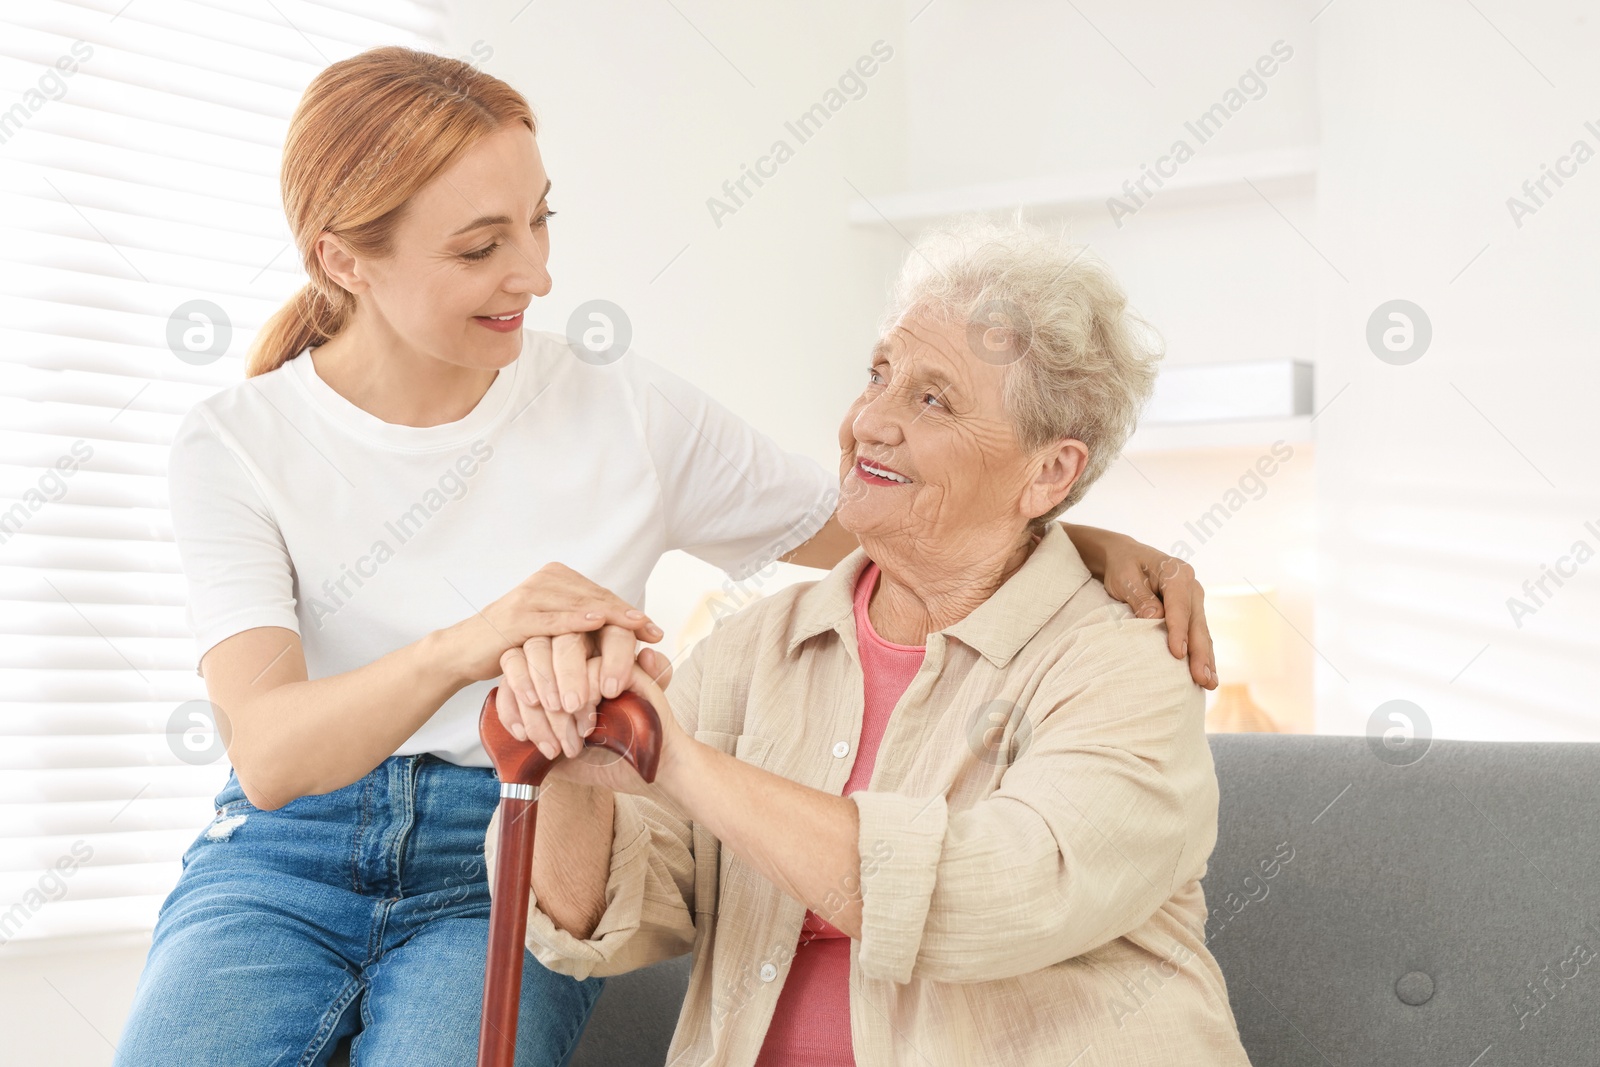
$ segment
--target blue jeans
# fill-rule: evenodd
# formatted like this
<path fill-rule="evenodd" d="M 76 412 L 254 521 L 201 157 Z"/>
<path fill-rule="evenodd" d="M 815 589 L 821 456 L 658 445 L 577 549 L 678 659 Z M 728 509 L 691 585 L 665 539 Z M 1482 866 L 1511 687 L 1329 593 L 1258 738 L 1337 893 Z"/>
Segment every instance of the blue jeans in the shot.
<path fill-rule="evenodd" d="M 330 793 L 301 797 L 277 810 L 262 811 L 247 800 L 234 774 L 215 798 L 216 816 L 184 853 L 182 875 L 159 911 L 146 964 L 115 1056 L 114 1067 L 322 1067 L 344 1035 L 352 1034 L 351 1067 L 456 1067 L 476 1063 L 490 908 L 483 856 L 484 834 L 499 797 L 499 781 L 492 769 L 457 766 L 430 754 L 391 756 L 360 780 Z M 525 950 L 516 1062 L 521 1067 L 560 1067 L 570 1059 L 605 979 L 578 980 L 551 971 Z"/>

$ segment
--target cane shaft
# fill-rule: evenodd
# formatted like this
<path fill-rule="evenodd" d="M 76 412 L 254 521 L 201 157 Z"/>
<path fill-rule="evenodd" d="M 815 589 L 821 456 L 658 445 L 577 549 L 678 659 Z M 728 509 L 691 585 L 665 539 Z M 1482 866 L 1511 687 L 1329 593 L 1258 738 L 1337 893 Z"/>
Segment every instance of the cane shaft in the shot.
<path fill-rule="evenodd" d="M 480 714 L 480 737 L 502 783 L 495 877 L 491 892 L 490 925 L 477 1067 L 514 1067 L 537 812 L 537 792 L 553 763 L 531 742 L 517 740 L 505 730 L 496 713 L 497 686 L 490 690 Z M 655 708 L 635 693 L 627 692 L 599 703 L 594 730 L 584 740 L 585 746 L 605 748 L 631 764 L 646 783 L 654 781 L 661 750 L 662 730 Z"/>
<path fill-rule="evenodd" d="M 514 1067 L 529 896 L 538 800 L 509 796 L 501 798 L 497 845 L 497 863 L 491 903 L 489 935 L 481 1025 L 479 1067 Z"/>

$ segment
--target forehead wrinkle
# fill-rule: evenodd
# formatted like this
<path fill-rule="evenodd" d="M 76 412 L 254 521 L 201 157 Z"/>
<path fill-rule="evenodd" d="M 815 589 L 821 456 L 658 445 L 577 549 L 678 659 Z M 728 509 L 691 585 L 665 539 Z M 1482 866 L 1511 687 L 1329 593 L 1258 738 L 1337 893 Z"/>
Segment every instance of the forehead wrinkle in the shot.
<path fill-rule="evenodd" d="M 909 374 L 922 380 L 936 381 L 954 389 L 958 397 L 965 397 L 973 391 L 967 364 L 960 358 L 960 354 L 946 347 L 944 338 L 934 334 L 925 334 L 902 322 L 894 327 L 895 332 L 904 331 L 923 349 L 931 350 L 938 358 L 930 358 L 925 352 L 914 355 L 903 352 L 901 362 Z M 887 336 L 880 339 L 874 350 L 874 355 L 889 359 L 893 348 L 909 349 L 911 345 L 904 343 L 896 347 Z"/>

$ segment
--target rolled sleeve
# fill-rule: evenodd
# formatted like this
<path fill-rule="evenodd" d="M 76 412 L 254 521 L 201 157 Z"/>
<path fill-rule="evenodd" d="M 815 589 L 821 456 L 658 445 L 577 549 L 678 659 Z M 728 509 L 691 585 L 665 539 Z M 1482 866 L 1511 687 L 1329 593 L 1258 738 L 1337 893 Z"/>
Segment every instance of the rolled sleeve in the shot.
<path fill-rule="evenodd" d="M 606 907 L 590 938 L 580 939 L 560 927 L 539 906 L 536 893 L 529 887 L 526 947 L 549 969 L 579 979 L 623 973 L 690 951 L 696 933 L 692 914 L 694 865 L 688 824 L 647 798 L 618 794 L 614 798 L 612 857 L 605 892 Z M 485 859 L 489 884 L 494 885 L 499 808 L 490 821 L 485 846 Z"/>
<path fill-rule="evenodd" d="M 859 962 L 865 975 L 902 984 L 910 981 L 932 901 L 948 824 L 948 810 L 943 797 L 919 798 L 900 794 L 860 790 L 849 795 L 859 810 L 858 850 L 861 867 L 862 917 Z"/>

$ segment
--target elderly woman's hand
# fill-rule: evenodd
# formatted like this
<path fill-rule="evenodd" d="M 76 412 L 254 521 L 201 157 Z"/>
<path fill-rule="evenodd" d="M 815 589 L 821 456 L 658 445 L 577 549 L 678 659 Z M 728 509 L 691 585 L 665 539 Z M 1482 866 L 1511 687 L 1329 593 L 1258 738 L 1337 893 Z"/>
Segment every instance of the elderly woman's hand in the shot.
<path fill-rule="evenodd" d="M 1110 596 L 1128 604 L 1138 618 L 1167 618 L 1169 650 L 1176 659 L 1188 655 L 1191 674 L 1198 685 L 1211 690 L 1218 686 L 1212 642 L 1203 612 L 1204 591 L 1189 564 L 1124 535 L 1101 529 L 1062 523 L 1093 576 L 1101 580 Z"/>
<path fill-rule="evenodd" d="M 593 730 L 598 702 L 591 702 L 572 714 L 560 709 L 549 713 L 540 705 L 526 706 L 513 688 L 502 686 L 497 696 L 497 708 L 502 722 L 513 735 L 523 733 L 551 758 L 565 751 L 569 758 L 558 760 L 545 779 L 632 793 L 642 793 L 646 786 L 631 764 L 606 748 L 584 745 L 581 740 Z M 663 691 L 672 676 L 671 661 L 656 649 L 641 649 L 632 667 L 628 689 L 647 700 L 656 711 L 663 730 L 661 762 L 690 742 L 672 712 Z M 592 692 L 599 693 L 598 678 L 604 659 L 597 655 L 587 660 Z"/>

